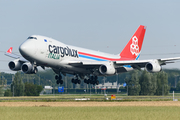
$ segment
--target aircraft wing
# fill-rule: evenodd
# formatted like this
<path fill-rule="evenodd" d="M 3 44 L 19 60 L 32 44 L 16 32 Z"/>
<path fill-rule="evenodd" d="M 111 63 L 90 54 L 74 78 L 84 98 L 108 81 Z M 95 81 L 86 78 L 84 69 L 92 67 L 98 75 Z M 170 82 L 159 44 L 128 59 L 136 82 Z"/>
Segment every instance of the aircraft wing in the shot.
<path fill-rule="evenodd" d="M 173 58 L 169 58 L 159 59 L 162 61 L 169 61 L 176 60 L 180 60 L 180 57 L 177 57 Z"/>
<path fill-rule="evenodd" d="M 137 64 L 142 65 L 156 60 L 158 61 L 160 65 L 165 65 L 167 63 L 174 63 L 174 60 L 180 60 L 180 57 L 176 57 L 174 58 L 169 58 L 157 59 L 143 60 L 138 60 L 124 61 L 116 61 L 116 64 L 126 65 L 130 65 L 133 64 L 131 65 L 136 64 L 139 65 Z"/>
<path fill-rule="evenodd" d="M 145 67 L 147 63 L 156 62 L 160 65 L 165 65 L 169 63 L 174 63 L 176 59 L 177 60 L 180 60 L 180 57 L 177 57 L 173 58 L 168 58 L 158 59 L 142 60 L 135 60 L 119 61 L 112 61 L 114 63 L 115 67 L 116 68 L 125 66 L 130 65 L 130 67 L 132 67 L 138 69 Z M 90 66 L 88 67 L 93 66 L 98 66 L 107 64 L 111 61 L 85 61 L 81 60 L 82 61 L 69 61 L 68 64 L 75 66 L 87 66 L 85 67 Z"/>
<path fill-rule="evenodd" d="M 18 59 L 23 62 L 27 62 L 27 60 L 21 56 L 16 54 L 13 54 L 12 51 L 12 47 L 10 47 L 6 53 L 5 51 L 5 55 L 13 58 Z"/>

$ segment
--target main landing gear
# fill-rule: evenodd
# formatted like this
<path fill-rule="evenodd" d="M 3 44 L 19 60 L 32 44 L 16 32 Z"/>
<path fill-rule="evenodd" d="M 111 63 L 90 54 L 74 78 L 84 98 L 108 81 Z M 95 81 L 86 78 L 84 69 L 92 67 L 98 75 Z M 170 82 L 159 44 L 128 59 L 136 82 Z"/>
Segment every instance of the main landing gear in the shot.
<path fill-rule="evenodd" d="M 97 81 L 98 77 L 96 76 L 90 76 L 90 78 L 86 79 L 84 79 L 84 83 L 91 84 L 96 85 L 94 84 L 98 85 L 99 83 L 98 79 Z M 71 79 L 72 83 L 77 84 L 81 84 L 81 80 L 78 79 L 78 75 L 75 75 L 73 79 L 72 77 L 72 81 Z"/>
<path fill-rule="evenodd" d="M 81 84 L 81 80 L 78 79 L 78 75 L 77 75 L 73 78 L 72 78 L 71 82 L 75 84 L 78 84 L 76 83 Z"/>
<path fill-rule="evenodd" d="M 59 84 L 63 84 L 62 76 L 59 74 L 59 77 L 57 74 L 55 77 L 56 81 L 57 79 L 56 83 Z"/>
<path fill-rule="evenodd" d="M 94 84 L 99 85 L 99 81 L 97 79 L 99 78 L 96 76 L 90 76 L 87 80 L 85 77 L 84 82 L 84 83 L 91 84 L 96 85 Z M 74 78 L 72 78 L 71 82 L 75 84 L 81 84 L 81 81 L 78 77 L 78 75 L 75 75 Z M 56 82 L 58 84 L 63 84 L 63 82 L 61 74 L 55 76 Z"/>
<path fill-rule="evenodd" d="M 97 81 L 98 77 L 96 76 L 92 76 L 88 79 L 84 79 L 84 83 L 90 84 L 88 83 L 95 85 L 95 84 L 98 85 L 99 83 L 98 79 Z"/>

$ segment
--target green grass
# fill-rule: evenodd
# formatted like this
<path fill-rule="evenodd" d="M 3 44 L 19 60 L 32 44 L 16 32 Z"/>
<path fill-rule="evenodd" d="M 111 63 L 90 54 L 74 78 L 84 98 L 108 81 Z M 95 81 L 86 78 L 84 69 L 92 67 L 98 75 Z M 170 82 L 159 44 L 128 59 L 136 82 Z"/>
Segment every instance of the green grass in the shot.
<path fill-rule="evenodd" d="M 87 94 L 62 94 L 60 95 L 48 95 L 34 96 L 30 96 L 14 97 L 0 97 L 0 102 L 6 102 L 4 101 L 11 102 L 15 102 L 31 101 L 35 102 L 39 101 L 46 102 L 59 102 L 64 101 L 66 102 L 71 101 L 75 101 L 75 98 L 90 98 L 91 101 L 106 101 L 104 95 L 99 95 L 101 94 L 95 95 L 96 94 L 91 95 Z M 120 100 L 117 101 L 121 102 L 126 101 L 172 101 L 172 97 L 171 95 L 167 96 L 126 96 L 116 95 L 116 98 Z M 180 96 L 177 96 L 180 94 L 176 94 L 175 96 L 176 98 L 174 99 L 180 99 Z M 109 100 L 107 101 L 111 101 L 110 100 L 111 95 L 108 95 Z"/>
<path fill-rule="evenodd" d="M 59 119 L 66 120 L 93 120 L 91 119 L 98 120 L 171 120 L 176 119 L 176 120 L 180 118 L 180 107 L 0 107 L 0 120 L 24 120 L 22 119 L 29 120 L 55 120 Z"/>

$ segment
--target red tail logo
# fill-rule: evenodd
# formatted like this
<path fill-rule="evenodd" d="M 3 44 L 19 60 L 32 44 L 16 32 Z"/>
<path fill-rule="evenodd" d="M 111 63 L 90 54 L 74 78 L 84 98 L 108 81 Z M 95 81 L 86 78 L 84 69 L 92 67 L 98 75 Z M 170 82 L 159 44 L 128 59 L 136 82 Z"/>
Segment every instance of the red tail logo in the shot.
<path fill-rule="evenodd" d="M 130 40 L 123 50 L 120 54 L 121 58 L 121 60 L 134 60 L 139 56 L 141 49 L 145 33 L 146 29 L 146 27 L 142 25 L 141 24 Z"/>
<path fill-rule="evenodd" d="M 10 47 L 7 52 L 8 53 L 12 53 L 12 47 Z"/>
<path fill-rule="evenodd" d="M 140 51 L 139 50 L 138 42 L 138 38 L 135 36 L 133 37 L 132 38 L 132 44 L 130 46 L 130 50 L 133 56 L 135 54 L 137 57 Z"/>

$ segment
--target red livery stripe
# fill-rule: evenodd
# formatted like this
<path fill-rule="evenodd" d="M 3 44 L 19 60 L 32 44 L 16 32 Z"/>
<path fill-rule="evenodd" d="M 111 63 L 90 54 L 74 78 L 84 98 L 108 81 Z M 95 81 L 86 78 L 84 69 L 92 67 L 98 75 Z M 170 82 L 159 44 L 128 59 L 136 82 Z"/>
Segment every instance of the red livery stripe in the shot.
<path fill-rule="evenodd" d="M 116 58 L 118 59 L 104 57 L 100 56 L 87 53 L 82 52 L 78 52 L 78 54 L 84 55 L 88 56 L 102 59 L 112 61 L 118 61 L 122 59 L 120 58 Z"/>

